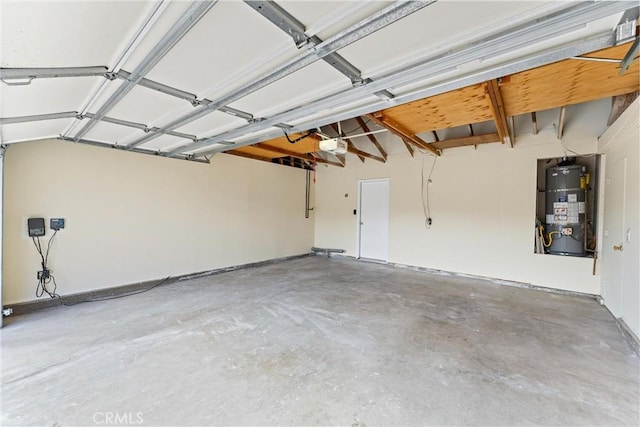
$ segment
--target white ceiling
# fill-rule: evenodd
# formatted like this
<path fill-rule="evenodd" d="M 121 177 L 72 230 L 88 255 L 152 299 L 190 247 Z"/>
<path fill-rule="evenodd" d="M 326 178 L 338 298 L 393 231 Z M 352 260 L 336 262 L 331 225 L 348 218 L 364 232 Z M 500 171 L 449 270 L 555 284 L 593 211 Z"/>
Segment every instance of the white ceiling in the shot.
<path fill-rule="evenodd" d="M 0 65 L 6 68 L 104 66 L 111 71 L 125 70 L 132 73 L 192 4 L 185 1 L 4 1 L 0 2 L 1 35 Z M 304 52 L 307 47 L 298 49 L 289 35 L 241 1 L 220 1 L 147 73 L 146 78 L 196 95 L 198 99 L 216 100 L 252 82 Z M 565 9 L 576 4 L 556 1 L 441 1 L 424 8 L 339 50 L 339 54 L 361 71 L 363 77 L 377 78 L 440 53 L 452 52 L 497 33 Z M 0 83 L 0 117 L 5 118 L 71 111 L 94 114 L 124 82 L 96 77 L 35 78 L 30 84 L 16 86 Z M 352 87 L 350 80 L 324 61 L 320 60 L 227 105 L 262 118 L 267 118 L 326 96 L 345 92 Z M 359 21 L 393 4 L 389 2 L 356 2 L 346 1 L 283 1 L 277 3 L 305 25 L 307 35 L 327 40 Z M 612 30 L 620 19 L 621 12 L 594 21 L 569 32 L 540 41 L 534 40 L 511 49 L 501 58 L 459 64 L 448 73 L 441 72 L 398 87 L 388 86 L 398 95 L 425 88 L 434 79 L 448 79 L 479 71 L 506 60 L 510 61 Z M 107 113 L 108 117 L 159 127 L 203 107 L 194 107 L 187 101 L 144 87 L 136 86 Z M 173 130 L 202 138 L 216 136 L 231 130 L 248 127 L 231 141 L 242 141 L 280 131 L 274 127 L 249 127 L 246 120 L 217 111 Z M 9 143 L 61 135 L 72 138 L 89 121 L 70 118 L 1 125 L 0 142 Z M 340 113 L 346 114 L 353 109 L 379 105 L 379 97 L 364 94 L 343 104 L 292 117 L 288 124 L 295 125 L 312 121 L 328 123 Z M 127 145 L 146 135 L 142 130 L 99 121 L 82 139 L 113 144 Z M 165 151 L 189 144 L 191 140 L 169 135 L 163 135 L 139 146 L 145 149 Z"/>

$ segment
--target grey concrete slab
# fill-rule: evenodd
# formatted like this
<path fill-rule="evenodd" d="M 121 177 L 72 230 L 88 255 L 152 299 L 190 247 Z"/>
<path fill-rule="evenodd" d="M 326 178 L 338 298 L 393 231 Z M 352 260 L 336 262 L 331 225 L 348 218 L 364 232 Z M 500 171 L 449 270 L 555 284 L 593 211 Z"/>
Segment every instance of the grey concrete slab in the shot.
<path fill-rule="evenodd" d="M 562 295 L 337 258 L 310 257 L 161 286 L 146 293 L 120 299 L 54 308 L 9 319 L 0 334 L 2 354 L 2 425 L 107 425 L 111 423 L 154 425 L 348 425 L 639 425 L 639 359 L 621 334 L 608 311 L 590 298 Z"/>

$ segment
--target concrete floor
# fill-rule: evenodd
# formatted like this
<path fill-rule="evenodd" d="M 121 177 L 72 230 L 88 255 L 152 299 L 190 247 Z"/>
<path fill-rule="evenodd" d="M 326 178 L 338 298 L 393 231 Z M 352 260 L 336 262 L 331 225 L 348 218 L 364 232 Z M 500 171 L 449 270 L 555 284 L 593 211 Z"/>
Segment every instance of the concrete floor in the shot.
<path fill-rule="evenodd" d="M 481 425 L 639 425 L 639 361 L 605 308 L 592 299 L 548 293 L 337 258 L 311 257 L 161 286 L 149 292 L 115 300 L 61 307 L 10 318 L 2 332 L 2 425 L 107 425 L 111 423 L 154 425 Z"/>

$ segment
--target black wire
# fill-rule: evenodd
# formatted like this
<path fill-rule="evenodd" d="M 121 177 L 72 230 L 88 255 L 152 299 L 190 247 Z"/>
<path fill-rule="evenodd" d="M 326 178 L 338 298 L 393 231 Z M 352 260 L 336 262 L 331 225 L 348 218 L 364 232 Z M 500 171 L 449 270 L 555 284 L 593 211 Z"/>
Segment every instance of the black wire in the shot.
<path fill-rule="evenodd" d="M 44 260 L 46 266 L 48 263 L 48 258 L 50 250 L 52 243 L 56 236 L 58 230 L 55 230 L 53 234 L 50 238 L 47 245 L 47 249 Z"/>
<path fill-rule="evenodd" d="M 293 144 L 302 140 L 306 138 L 315 134 L 316 132 L 312 130 L 310 130 L 305 134 L 293 140 L 292 141 L 286 131 L 283 131 L 284 134 L 289 143 Z"/>
<path fill-rule="evenodd" d="M 166 278 L 162 279 L 157 283 L 145 289 L 124 294 L 114 296 L 99 298 L 92 299 L 88 299 L 72 303 L 65 303 L 62 305 L 68 306 L 72 306 L 83 303 L 92 302 L 97 302 L 116 299 L 122 298 L 147 292 L 163 284 L 169 280 L 172 276 L 167 276 Z"/>

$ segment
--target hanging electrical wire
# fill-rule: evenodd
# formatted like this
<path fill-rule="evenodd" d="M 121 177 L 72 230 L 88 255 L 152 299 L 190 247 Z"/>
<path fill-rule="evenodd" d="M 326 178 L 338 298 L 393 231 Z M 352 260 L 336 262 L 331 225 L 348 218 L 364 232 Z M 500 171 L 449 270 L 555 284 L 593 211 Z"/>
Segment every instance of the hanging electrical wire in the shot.
<path fill-rule="evenodd" d="M 57 229 L 50 238 L 47 244 L 46 251 L 43 251 L 41 242 L 39 237 L 32 237 L 32 240 L 40 257 L 42 270 L 37 272 L 37 278 L 38 280 L 35 293 L 37 298 L 42 297 L 45 293 L 52 298 L 61 298 L 56 292 L 57 288 L 57 283 L 52 273 L 48 267 L 48 259 L 51 247 L 52 244 L 57 234 Z M 50 290 L 51 283 L 53 283 L 53 290 Z"/>
<path fill-rule="evenodd" d="M 425 160 L 426 156 L 422 157 L 421 178 L 421 194 L 423 209 L 425 220 L 425 228 L 430 229 L 432 224 L 432 220 L 430 208 L 429 188 L 432 181 L 431 178 L 432 177 L 437 160 L 437 156 L 432 156 L 434 159 L 426 181 L 426 192 L 425 189 L 425 178 L 424 174 L 425 170 Z"/>

